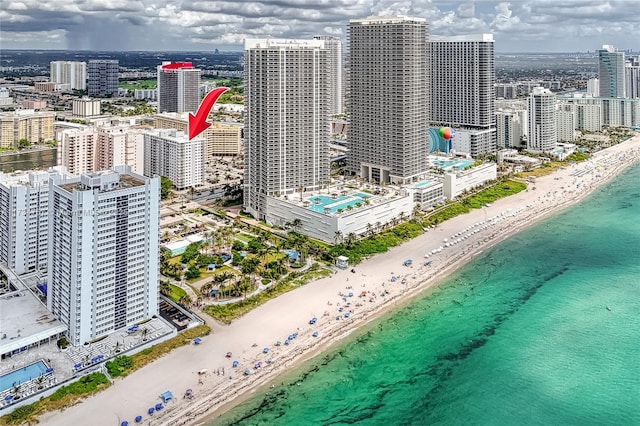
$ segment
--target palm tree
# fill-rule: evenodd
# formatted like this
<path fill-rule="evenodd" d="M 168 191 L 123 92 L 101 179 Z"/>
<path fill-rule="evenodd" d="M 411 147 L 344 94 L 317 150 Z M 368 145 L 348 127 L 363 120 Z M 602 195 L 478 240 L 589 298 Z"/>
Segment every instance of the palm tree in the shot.
<path fill-rule="evenodd" d="M 403 212 L 405 211 L 401 211 L 399 214 L 399 221 L 403 222 L 406 217 L 405 213 Z"/>
<path fill-rule="evenodd" d="M 178 302 L 180 304 L 186 307 L 192 303 L 192 299 L 186 294 L 182 295 L 184 296 L 181 296 Z"/>
<path fill-rule="evenodd" d="M 372 235 L 374 234 L 373 229 L 373 225 L 371 223 L 367 223 L 366 227 L 367 231 L 368 234 Z"/>
<path fill-rule="evenodd" d="M 347 248 L 350 248 L 357 239 L 356 234 L 352 232 L 348 234 L 346 238 L 346 242 Z"/>
<path fill-rule="evenodd" d="M 44 380 L 44 376 L 42 375 L 40 375 L 36 380 L 37 386 L 38 384 L 38 389 L 42 389 L 43 387 Z"/>
<path fill-rule="evenodd" d="M 21 384 L 19 383 L 14 386 L 13 387 L 11 392 L 14 397 L 14 399 L 16 399 L 20 398 Z"/>
<path fill-rule="evenodd" d="M 336 245 L 342 243 L 343 241 L 343 234 L 340 230 L 336 230 L 334 236 L 334 242 Z"/>
<path fill-rule="evenodd" d="M 160 291 L 162 295 L 168 296 L 171 292 L 171 285 L 166 281 L 161 281 L 160 284 Z"/>
<path fill-rule="evenodd" d="M 291 225 L 295 232 L 299 231 L 302 225 L 301 219 L 297 218 L 292 221 Z"/>
<path fill-rule="evenodd" d="M 300 201 L 302 201 L 303 197 L 303 195 L 305 188 L 304 186 L 300 186 L 298 189 L 298 190 L 300 193 Z"/>
<path fill-rule="evenodd" d="M 121 349 L 121 345 L 119 341 L 117 341 L 114 347 L 114 352 L 119 353 Z M 88 362 L 89 358 L 88 354 L 86 357 L 85 355 L 86 362 Z"/>

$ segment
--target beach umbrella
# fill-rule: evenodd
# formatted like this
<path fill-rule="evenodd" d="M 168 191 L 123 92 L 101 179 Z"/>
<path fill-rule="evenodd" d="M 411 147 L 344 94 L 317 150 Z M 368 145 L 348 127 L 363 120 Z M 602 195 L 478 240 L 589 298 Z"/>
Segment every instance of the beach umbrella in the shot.
<path fill-rule="evenodd" d="M 159 403 L 155 405 L 155 410 L 158 411 L 162 409 L 163 408 L 163 404 L 161 403 Z"/>
<path fill-rule="evenodd" d="M 121 421 L 121 426 L 128 426 L 128 421 L 123 421 L 122 423 Z"/>
<path fill-rule="evenodd" d="M 263 350 L 263 354 L 264 352 L 265 354 L 269 352 L 269 348 L 265 347 Z"/>
<path fill-rule="evenodd" d="M 319 334 L 318 331 L 316 331 L 313 333 L 313 337 L 318 337 Z"/>
<path fill-rule="evenodd" d="M 142 421 L 142 416 L 138 415 L 140 416 L 136 416 L 135 418 L 135 422 L 138 423 Z"/>
<path fill-rule="evenodd" d="M 150 407 L 148 410 L 148 414 L 151 415 L 155 410 L 155 408 L 154 407 Z"/>
<path fill-rule="evenodd" d="M 240 363 L 236 360 L 234 360 L 232 364 L 232 367 L 237 367 L 239 364 Z"/>

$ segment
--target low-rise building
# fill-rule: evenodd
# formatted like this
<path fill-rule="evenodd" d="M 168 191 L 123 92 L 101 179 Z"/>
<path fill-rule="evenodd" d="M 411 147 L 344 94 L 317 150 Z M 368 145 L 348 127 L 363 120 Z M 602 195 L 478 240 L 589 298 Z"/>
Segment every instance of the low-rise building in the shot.
<path fill-rule="evenodd" d="M 86 97 L 79 99 L 73 99 L 72 104 L 72 115 L 79 117 L 84 117 L 97 116 L 101 114 L 101 101 L 97 99 L 91 99 Z"/>
<path fill-rule="evenodd" d="M 452 199 L 460 195 L 466 190 L 468 191 L 481 186 L 487 182 L 497 178 L 497 168 L 495 163 L 486 163 L 479 166 L 474 167 L 470 169 L 454 172 L 447 172 L 444 174 L 443 189 L 445 197 Z"/>

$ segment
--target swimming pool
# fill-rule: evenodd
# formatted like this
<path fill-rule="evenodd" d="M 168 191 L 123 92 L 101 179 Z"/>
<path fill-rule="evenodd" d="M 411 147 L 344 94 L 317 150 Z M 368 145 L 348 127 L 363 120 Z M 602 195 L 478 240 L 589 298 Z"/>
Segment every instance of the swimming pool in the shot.
<path fill-rule="evenodd" d="M 46 373 L 48 368 L 44 362 L 41 360 L 27 366 L 10 372 L 4 375 L 0 376 L 0 392 L 10 389 L 19 384 L 27 382 L 40 376 Z"/>
<path fill-rule="evenodd" d="M 462 160 L 433 160 L 433 164 L 445 170 L 449 170 L 454 168 L 458 170 L 461 170 L 468 166 L 472 165 L 474 161 Z"/>
<path fill-rule="evenodd" d="M 310 204 L 309 209 L 316 212 L 325 213 L 325 208 L 328 208 L 331 213 L 335 213 L 340 209 L 345 210 L 350 206 L 354 206 L 358 203 L 363 204 L 365 200 L 371 197 L 371 195 L 364 193 L 355 193 L 357 194 L 333 197 L 325 195 L 317 195 L 310 198 Z"/>

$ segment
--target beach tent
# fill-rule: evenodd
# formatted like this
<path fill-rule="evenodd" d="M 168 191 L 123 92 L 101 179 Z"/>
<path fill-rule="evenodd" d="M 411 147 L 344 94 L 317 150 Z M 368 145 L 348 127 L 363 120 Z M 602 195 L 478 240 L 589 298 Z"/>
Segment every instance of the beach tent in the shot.
<path fill-rule="evenodd" d="M 199 338 L 195 338 L 194 340 L 194 344 L 198 345 L 199 344 L 201 343 L 202 339 L 198 337 Z"/>
<path fill-rule="evenodd" d="M 165 391 L 165 392 L 161 394 L 161 398 L 162 398 L 164 403 L 168 402 L 167 401 L 172 399 L 173 397 L 172 393 L 169 391 Z M 156 408 L 157 410 L 157 407 Z"/>
<path fill-rule="evenodd" d="M 162 409 L 163 409 L 163 404 L 161 403 L 159 403 L 155 405 L 155 410 L 158 411 Z"/>

